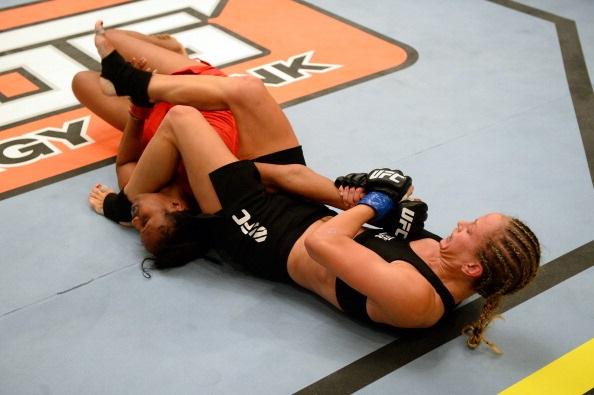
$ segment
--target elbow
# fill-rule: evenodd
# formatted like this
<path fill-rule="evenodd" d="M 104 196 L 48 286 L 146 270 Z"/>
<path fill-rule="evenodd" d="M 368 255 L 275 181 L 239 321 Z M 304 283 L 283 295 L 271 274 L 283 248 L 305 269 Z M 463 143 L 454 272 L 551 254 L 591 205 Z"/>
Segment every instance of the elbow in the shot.
<path fill-rule="evenodd" d="M 309 256 L 320 263 L 324 261 L 323 257 L 330 253 L 335 245 L 333 242 L 336 232 L 332 232 L 332 229 L 328 229 L 324 226 L 321 226 L 305 237 L 304 245 Z"/>
<path fill-rule="evenodd" d="M 304 245 L 307 252 L 312 258 L 316 255 L 316 251 L 320 248 L 320 239 L 317 234 L 317 230 L 307 235 L 304 241 Z"/>
<path fill-rule="evenodd" d="M 305 177 L 305 171 L 309 169 L 305 166 L 300 164 L 289 164 L 284 166 L 286 166 L 286 174 L 284 175 L 286 179 L 293 180 L 297 180 L 306 178 Z"/>

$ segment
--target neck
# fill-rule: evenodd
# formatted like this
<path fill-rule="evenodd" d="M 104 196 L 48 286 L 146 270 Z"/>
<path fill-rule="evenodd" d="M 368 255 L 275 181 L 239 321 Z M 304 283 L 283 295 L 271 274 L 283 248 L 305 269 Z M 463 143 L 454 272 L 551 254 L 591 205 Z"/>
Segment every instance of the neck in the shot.
<path fill-rule="evenodd" d="M 429 266 L 432 270 L 444 284 L 453 296 L 456 304 L 476 293 L 472 286 L 472 282 L 470 278 L 460 271 L 457 264 L 441 254 L 439 243 L 429 239 L 422 239 L 412 243 L 422 242 L 425 240 L 429 240 L 433 243 L 422 243 L 411 245 L 415 251 Z"/>
<path fill-rule="evenodd" d="M 440 255 L 440 259 L 436 261 L 434 265 L 430 265 L 432 269 L 450 291 L 456 302 L 457 303 L 473 295 L 475 291 L 472 285 L 472 280 L 458 269 L 455 265 L 451 265 L 447 260 L 445 260 Z"/>

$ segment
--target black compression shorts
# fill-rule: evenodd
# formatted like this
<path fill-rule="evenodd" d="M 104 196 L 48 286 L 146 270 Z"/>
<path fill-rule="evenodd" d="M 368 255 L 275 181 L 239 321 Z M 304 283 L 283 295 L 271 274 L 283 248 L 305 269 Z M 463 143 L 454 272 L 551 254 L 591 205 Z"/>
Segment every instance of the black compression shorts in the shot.
<path fill-rule="evenodd" d="M 300 145 L 295 147 L 279 151 L 269 154 L 261 156 L 252 160 L 255 162 L 284 165 L 285 164 L 300 164 L 304 165 L 306 164 L 302 148 Z"/>
<path fill-rule="evenodd" d="M 312 202 L 293 196 L 281 193 L 268 193 L 261 182 L 259 173 L 252 161 L 237 161 L 222 167 L 210 173 L 210 178 L 221 203 L 225 221 L 215 229 L 215 247 L 235 264 L 255 275 L 272 280 L 287 282 L 291 281 L 287 271 L 287 262 L 288 256 L 295 242 L 311 224 L 317 220 L 335 213 L 322 204 Z M 295 156 L 295 149 L 272 154 L 278 156 Z"/>

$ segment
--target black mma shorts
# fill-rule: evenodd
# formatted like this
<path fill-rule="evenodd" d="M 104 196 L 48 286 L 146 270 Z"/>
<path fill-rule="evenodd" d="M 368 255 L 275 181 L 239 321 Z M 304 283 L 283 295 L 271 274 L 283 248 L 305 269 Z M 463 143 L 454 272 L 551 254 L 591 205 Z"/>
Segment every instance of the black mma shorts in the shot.
<path fill-rule="evenodd" d="M 221 203 L 224 220 L 215 230 L 215 248 L 234 264 L 257 276 L 276 281 L 291 282 L 287 269 L 287 259 L 295 242 L 311 224 L 320 219 L 335 213 L 322 204 L 311 202 L 298 197 L 281 193 L 268 193 L 261 182 L 260 175 L 253 162 L 245 160 L 231 163 L 210 173 L 210 178 Z M 298 156 L 302 149 L 298 147 L 256 159 L 255 161 L 276 160 L 268 163 L 282 163 L 292 157 Z"/>

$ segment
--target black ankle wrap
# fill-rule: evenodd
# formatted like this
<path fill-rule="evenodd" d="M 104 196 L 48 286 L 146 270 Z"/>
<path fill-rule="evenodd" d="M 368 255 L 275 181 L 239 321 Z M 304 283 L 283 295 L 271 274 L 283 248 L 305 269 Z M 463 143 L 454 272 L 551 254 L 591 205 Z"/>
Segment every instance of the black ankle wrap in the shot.
<path fill-rule="evenodd" d="M 153 105 L 150 101 L 147 90 L 149 82 L 152 76 L 152 73 L 134 68 L 131 64 L 127 62 L 118 52 L 114 50 L 106 57 L 101 60 L 102 67 L 101 76 L 111 82 L 114 86 L 118 96 L 130 96 L 132 102 L 136 105 L 143 107 L 150 107 Z"/>
<path fill-rule="evenodd" d="M 105 198 L 103 204 L 103 210 L 105 217 L 115 222 L 129 222 L 132 220 L 131 213 L 131 204 L 125 195 L 123 189 L 117 194 L 113 193 L 109 193 Z"/>

